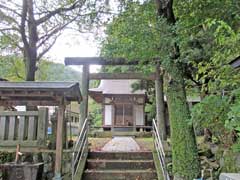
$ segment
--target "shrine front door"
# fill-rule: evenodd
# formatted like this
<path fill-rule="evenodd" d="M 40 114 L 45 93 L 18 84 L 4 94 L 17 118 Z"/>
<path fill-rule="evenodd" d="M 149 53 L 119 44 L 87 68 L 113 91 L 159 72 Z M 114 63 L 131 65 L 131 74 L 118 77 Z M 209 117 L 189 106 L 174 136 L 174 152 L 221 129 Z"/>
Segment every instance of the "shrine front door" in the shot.
<path fill-rule="evenodd" d="M 131 104 L 116 104 L 115 107 L 115 120 L 114 125 L 117 126 L 133 126 L 133 105 Z"/>

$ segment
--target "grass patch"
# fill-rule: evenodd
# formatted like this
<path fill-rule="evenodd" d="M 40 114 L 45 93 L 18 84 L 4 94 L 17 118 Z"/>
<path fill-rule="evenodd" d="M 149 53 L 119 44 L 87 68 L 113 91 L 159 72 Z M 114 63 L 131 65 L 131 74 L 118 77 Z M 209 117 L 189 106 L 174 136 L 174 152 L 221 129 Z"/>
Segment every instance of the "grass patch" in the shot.
<path fill-rule="evenodd" d="M 103 146 L 113 138 L 88 138 L 90 151 L 100 151 Z"/>
<path fill-rule="evenodd" d="M 154 149 L 154 145 L 153 138 L 151 137 L 147 138 L 137 138 L 135 139 L 137 143 L 138 143 L 142 150 L 150 151 L 154 151 L 155 147 Z"/>

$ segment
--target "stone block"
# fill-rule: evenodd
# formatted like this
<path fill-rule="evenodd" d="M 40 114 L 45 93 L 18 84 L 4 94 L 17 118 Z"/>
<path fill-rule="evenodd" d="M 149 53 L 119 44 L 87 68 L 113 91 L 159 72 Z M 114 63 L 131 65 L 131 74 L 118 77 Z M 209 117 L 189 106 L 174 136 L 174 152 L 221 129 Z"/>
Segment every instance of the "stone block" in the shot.
<path fill-rule="evenodd" d="M 220 180 L 240 180 L 240 173 L 221 173 L 219 179 Z"/>

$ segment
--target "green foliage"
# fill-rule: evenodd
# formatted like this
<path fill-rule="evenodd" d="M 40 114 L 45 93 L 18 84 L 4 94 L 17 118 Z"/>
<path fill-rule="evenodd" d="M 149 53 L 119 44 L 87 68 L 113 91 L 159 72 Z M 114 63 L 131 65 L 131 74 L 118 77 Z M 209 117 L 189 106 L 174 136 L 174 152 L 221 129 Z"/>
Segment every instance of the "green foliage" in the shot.
<path fill-rule="evenodd" d="M 237 143 L 233 144 L 232 147 L 233 152 L 238 152 L 239 154 L 240 150 L 240 140 L 238 140 Z"/>
<path fill-rule="evenodd" d="M 81 77 L 81 73 L 70 68 L 71 67 L 66 67 L 65 65 L 51 62 L 49 61 L 41 61 L 39 67 L 38 71 L 36 73 L 36 79 L 39 81 L 80 81 Z"/>
<path fill-rule="evenodd" d="M 142 62 L 151 59 L 159 57 L 160 52 L 163 60 L 167 56 L 168 56 L 171 51 L 171 46 L 173 45 L 172 32 L 172 27 L 167 24 L 165 19 L 160 18 L 156 18 L 155 4 L 151 2 L 147 1 L 143 4 L 136 2 L 132 2 L 127 4 L 126 10 L 113 20 L 113 22 L 108 25 L 106 33 L 108 35 L 103 43 L 102 50 L 102 55 L 106 57 L 122 57 L 126 58 L 130 60 L 134 59 L 138 59 Z M 145 68 L 141 69 L 145 71 L 148 69 L 145 64 Z M 154 60 L 151 62 L 154 63 Z"/>
<path fill-rule="evenodd" d="M 228 119 L 225 123 L 225 125 L 228 129 L 233 130 L 237 130 L 235 131 L 239 134 L 237 135 L 240 136 L 240 89 L 236 89 L 238 90 L 233 91 L 231 98 L 232 102 L 230 103 L 232 104 L 230 108 L 230 110 L 227 115 L 228 115 Z"/>
<path fill-rule="evenodd" d="M 94 126 L 98 126 L 98 127 L 102 126 L 102 109 L 101 105 L 97 104 L 94 100 L 90 98 L 89 101 L 89 117 L 91 120 L 91 125 Z"/>
<path fill-rule="evenodd" d="M 24 66 L 23 62 L 22 62 L 21 58 L 12 56 L 3 56 L 1 57 L 0 58 L 0 77 L 3 78 L 13 81 L 19 81 L 24 80 L 25 73 Z"/>
<path fill-rule="evenodd" d="M 36 80 L 39 81 L 80 81 L 81 76 L 80 72 L 78 72 L 70 68 L 65 66 L 62 64 L 55 63 L 48 61 L 44 61 L 44 60 L 40 62 L 38 69 L 36 73 Z M 13 56 L 3 56 L 5 57 L 0 57 L 0 77 L 12 81 L 23 81 L 25 76 L 25 70 L 24 64 L 21 58 Z"/>
<path fill-rule="evenodd" d="M 215 139 L 216 142 L 220 142 L 221 144 L 225 145 L 225 147 L 233 145 L 232 147 L 235 151 L 239 151 L 240 149 L 239 141 L 240 131 L 240 90 L 238 89 L 227 96 L 223 97 L 218 95 L 211 95 L 204 98 L 199 104 L 195 105 L 192 109 L 192 116 L 191 120 L 193 123 L 196 131 L 202 130 L 202 129 L 206 128 L 210 129 L 213 134 L 217 139 Z M 213 140 L 214 142 L 214 137 Z"/>
<path fill-rule="evenodd" d="M 7 162 L 12 162 L 14 159 L 14 153 L 2 152 L 0 152 L 0 164 L 3 164 Z"/>
<path fill-rule="evenodd" d="M 222 135 L 224 130 L 225 130 L 224 126 L 225 122 L 228 118 L 227 114 L 229 111 L 229 105 L 227 97 L 224 97 L 213 95 L 204 98 L 200 103 L 195 105 L 192 109 L 192 121 L 194 125 L 195 128 L 198 129 L 209 128 L 215 136 L 220 136 Z"/>
<path fill-rule="evenodd" d="M 102 120 L 103 122 L 102 115 L 102 105 L 97 103 L 98 102 L 96 102 L 91 98 L 89 98 L 88 107 L 89 114 L 89 118 L 91 121 L 91 126 L 95 126 L 99 127 L 102 126 Z M 99 86 L 100 81 L 98 80 L 93 80 L 95 81 L 90 81 L 90 88 L 95 88 Z"/>
<path fill-rule="evenodd" d="M 231 151 L 226 151 L 223 156 L 224 162 L 223 169 L 222 167 L 221 172 L 228 173 L 238 173 L 240 171 L 240 167 L 236 166 L 236 164 L 238 160 L 237 161 L 237 156 L 238 156 L 240 155 Z"/>
<path fill-rule="evenodd" d="M 240 17 L 237 12 L 239 11 L 239 2 L 232 0 L 223 1 L 219 0 L 213 1 L 203 1 L 195 0 L 193 1 L 175 1 L 175 13 L 179 19 L 177 27 L 178 41 L 181 53 L 181 61 L 186 63 L 191 68 L 187 69 L 191 72 L 193 78 L 201 85 L 201 90 L 204 92 L 217 92 L 223 89 L 228 90 L 232 90 L 239 86 L 239 81 L 238 81 L 240 74 L 235 72 L 227 63 L 239 55 L 239 40 L 240 36 L 239 31 L 239 19 Z"/>

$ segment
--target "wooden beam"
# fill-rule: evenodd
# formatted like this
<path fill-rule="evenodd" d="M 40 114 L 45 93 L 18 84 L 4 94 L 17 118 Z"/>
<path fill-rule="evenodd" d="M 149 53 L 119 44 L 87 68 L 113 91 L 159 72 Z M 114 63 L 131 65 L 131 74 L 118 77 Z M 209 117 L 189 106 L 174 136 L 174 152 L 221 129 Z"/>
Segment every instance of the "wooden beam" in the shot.
<path fill-rule="evenodd" d="M 115 107 L 116 107 L 112 102 L 111 105 L 111 109 L 112 107 L 111 111 L 112 115 L 111 116 L 111 132 L 114 132 L 114 128 L 115 118 Z M 105 112 L 104 111 L 104 113 L 105 113 Z M 105 118 L 106 118 L 106 117 L 105 116 Z"/>
<path fill-rule="evenodd" d="M 25 91 L 14 91 L 14 90 L 10 92 L 5 90 L 1 90 L 0 92 L 0 96 L 18 97 L 56 97 L 57 95 L 57 94 L 53 92 L 37 91 L 39 92 Z M 59 96 L 59 93 L 58 94 Z"/>
<path fill-rule="evenodd" d="M 4 112 L 0 112 L 0 115 L 3 116 L 38 116 L 39 112 L 37 111 L 2 111 Z"/>
<path fill-rule="evenodd" d="M 58 109 L 57 128 L 56 146 L 56 150 L 55 165 L 55 175 L 54 179 L 59 180 L 61 179 L 61 175 L 62 159 L 63 143 L 62 135 L 63 129 L 64 117 L 65 107 L 64 105 L 60 105 Z"/>
<path fill-rule="evenodd" d="M 91 73 L 90 75 L 90 79 L 94 80 L 109 79 L 140 79 L 151 80 L 155 80 L 155 73 L 152 73 L 148 75 L 146 75 L 142 73 L 115 73 L 117 74 L 111 73 Z"/>
<path fill-rule="evenodd" d="M 111 58 L 95 57 L 66 57 L 65 60 L 65 65 L 138 65 L 140 61 L 141 60 L 127 60 L 123 58 Z"/>
<path fill-rule="evenodd" d="M 9 122 L 8 120 L 7 122 L 6 116 L 0 116 L 0 141 L 3 140 L 7 139 L 6 138 L 6 132 L 8 128 Z M 1 147 L 1 143 L 0 145 Z"/>
<path fill-rule="evenodd" d="M 21 144 L 22 147 L 35 147 L 40 148 L 40 145 L 39 145 L 37 140 L 31 140 L 23 141 L 19 142 L 18 140 L 6 140 L 4 141 L 0 140 L 0 147 L 5 147 L 3 148 L 10 147 L 14 147 L 15 151 L 16 150 L 16 146 L 17 144 Z"/>
<path fill-rule="evenodd" d="M 3 100 L 0 99 L 0 106 L 25 106 L 23 105 L 30 106 L 58 106 L 59 104 L 59 102 L 55 101 L 39 100 L 30 101 L 30 100 Z"/>
<path fill-rule="evenodd" d="M 49 118 L 48 112 L 48 108 L 42 107 L 40 107 L 38 112 L 39 112 L 38 124 L 37 129 L 38 127 L 37 134 L 37 140 L 44 144 L 46 141 L 47 136 L 48 122 L 48 116 Z"/>

